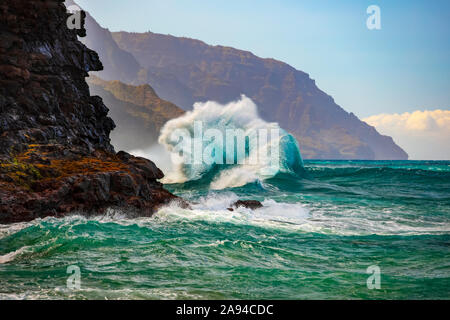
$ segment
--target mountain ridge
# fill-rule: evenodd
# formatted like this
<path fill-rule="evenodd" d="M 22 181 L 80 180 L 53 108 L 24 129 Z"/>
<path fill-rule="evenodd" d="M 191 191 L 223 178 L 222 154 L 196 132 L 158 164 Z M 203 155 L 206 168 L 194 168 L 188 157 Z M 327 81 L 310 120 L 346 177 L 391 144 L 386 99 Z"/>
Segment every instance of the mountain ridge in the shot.
<path fill-rule="evenodd" d="M 361 159 L 384 160 L 407 159 L 408 155 L 390 137 L 379 134 L 375 128 L 360 120 L 353 113 L 349 113 L 335 103 L 334 99 L 316 86 L 315 81 L 305 72 L 298 70 L 286 63 L 272 58 L 260 58 L 250 52 L 219 45 L 211 46 L 200 40 L 153 33 L 119 32 L 110 32 L 104 28 L 109 35 L 97 40 L 92 30 L 100 27 L 93 17 L 88 16 L 86 44 L 93 47 L 105 61 L 105 66 L 111 65 L 112 70 L 108 76 L 135 85 L 148 83 L 162 99 L 169 101 L 185 110 L 190 110 L 195 102 L 213 100 L 223 104 L 238 99 L 243 93 L 258 104 L 260 116 L 265 120 L 278 123 L 297 138 L 303 155 L 307 159 Z M 106 52 L 95 45 L 107 38 L 115 42 L 110 48 L 117 46 L 119 50 L 128 52 L 140 66 L 131 80 L 121 76 L 120 69 L 126 64 L 120 64 L 108 59 Z M 105 77 L 100 72 L 99 77 Z"/>
<path fill-rule="evenodd" d="M 152 87 L 147 84 L 136 86 L 123 83 L 117 80 L 107 81 L 95 76 L 91 76 L 87 81 L 89 85 L 91 94 L 101 96 L 104 102 L 108 107 L 110 111 L 110 116 L 115 119 L 117 127 L 111 134 L 111 141 L 115 148 L 119 149 L 132 151 L 157 142 L 160 130 L 167 121 L 181 115 L 185 112 L 173 104 L 158 97 Z"/>

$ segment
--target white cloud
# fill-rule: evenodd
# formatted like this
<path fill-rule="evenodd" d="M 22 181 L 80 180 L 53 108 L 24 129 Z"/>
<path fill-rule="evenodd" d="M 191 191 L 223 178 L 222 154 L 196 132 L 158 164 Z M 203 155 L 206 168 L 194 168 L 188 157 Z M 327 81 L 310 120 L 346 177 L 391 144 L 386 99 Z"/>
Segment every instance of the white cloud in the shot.
<path fill-rule="evenodd" d="M 450 110 L 437 110 L 415 111 L 411 113 L 407 112 L 402 114 L 383 114 L 371 116 L 363 120 L 377 129 L 380 133 L 391 136 L 410 156 L 410 159 L 450 159 Z"/>

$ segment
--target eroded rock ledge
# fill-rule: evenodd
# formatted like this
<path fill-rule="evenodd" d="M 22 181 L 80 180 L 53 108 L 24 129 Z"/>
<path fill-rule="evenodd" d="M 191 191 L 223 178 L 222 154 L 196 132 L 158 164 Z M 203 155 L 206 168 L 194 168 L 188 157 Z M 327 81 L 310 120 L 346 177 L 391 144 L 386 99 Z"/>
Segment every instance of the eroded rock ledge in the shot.
<path fill-rule="evenodd" d="M 174 195 L 164 189 L 157 180 L 162 178 L 163 174 L 150 160 L 134 157 L 124 152 L 116 154 L 97 151 L 88 156 L 68 151 L 64 157 L 60 156 L 63 151 L 58 145 L 30 145 L 30 149 L 10 160 L 2 161 L 0 167 L 0 223 L 26 221 L 47 216 L 55 216 L 60 217 L 70 213 L 77 212 L 88 214 L 99 214 L 111 207 L 120 207 L 137 212 L 141 216 L 151 216 L 156 209 L 161 205 L 177 199 Z"/>
<path fill-rule="evenodd" d="M 162 178 L 163 174 L 151 161 L 121 152 L 116 154 L 110 142 L 109 135 L 115 124 L 107 115 L 108 109 L 99 97 L 91 97 L 85 79 L 89 72 L 103 69 L 97 54 L 78 41 L 77 36 L 85 36 L 85 29 L 69 30 L 66 26 L 67 12 L 61 0 L 0 0 L 0 223 L 18 222 L 49 216 L 62 216 L 74 211 L 82 211 L 88 213 L 100 213 L 110 206 L 129 207 L 137 210 L 141 215 L 149 216 L 161 205 L 178 198 L 163 188 L 157 180 Z"/>

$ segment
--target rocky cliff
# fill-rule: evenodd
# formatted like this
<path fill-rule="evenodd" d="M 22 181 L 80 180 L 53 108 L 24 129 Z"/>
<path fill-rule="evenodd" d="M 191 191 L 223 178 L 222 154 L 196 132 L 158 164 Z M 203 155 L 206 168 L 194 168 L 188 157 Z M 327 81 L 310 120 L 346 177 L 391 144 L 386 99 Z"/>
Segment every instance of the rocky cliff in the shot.
<path fill-rule="evenodd" d="M 66 25 L 68 14 L 61 0 L 0 0 L 0 223 L 21 221 L 48 216 L 60 216 L 76 211 L 99 213 L 110 207 L 126 207 L 134 209 L 139 215 L 151 215 L 158 206 L 177 198 L 163 188 L 157 180 L 163 177 L 162 172 L 149 160 L 134 157 L 124 152 L 115 153 L 109 135 L 115 124 L 107 115 L 108 109 L 99 97 L 90 95 L 85 79 L 90 71 L 102 70 L 102 65 L 96 52 L 89 49 L 78 40 L 77 36 L 85 36 L 86 32 L 84 28 L 69 30 Z"/>

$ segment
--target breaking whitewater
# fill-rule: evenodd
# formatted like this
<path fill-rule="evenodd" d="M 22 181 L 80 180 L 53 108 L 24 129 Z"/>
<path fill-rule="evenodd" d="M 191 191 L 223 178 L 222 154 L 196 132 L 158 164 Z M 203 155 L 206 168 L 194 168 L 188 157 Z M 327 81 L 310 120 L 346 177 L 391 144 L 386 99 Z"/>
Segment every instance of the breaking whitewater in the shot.
<path fill-rule="evenodd" d="M 31 222 L 0 226 L 0 299 L 76 298 L 83 299 L 337 299 L 345 298 L 397 299 L 449 298 L 450 276 L 450 161 L 303 161 L 295 139 L 274 123 L 267 123 L 258 117 L 257 108 L 249 98 L 242 99 L 224 106 L 211 102 L 196 104 L 193 110 L 167 123 L 162 130 L 158 145 L 133 153 L 151 158 L 166 174 L 164 187 L 193 203 L 190 208 L 180 208 L 174 204 L 161 209 L 151 218 L 127 218 L 126 212 L 111 209 L 107 215 L 88 219 L 76 213 L 63 219 L 50 218 Z M 230 129 L 244 134 L 246 138 L 241 149 L 236 135 L 233 158 L 227 156 L 227 133 Z M 259 200 L 264 207 L 254 210 L 240 207 L 230 212 L 228 208 L 239 199 Z M 376 286 L 370 283 L 373 270 L 380 271 Z"/>

